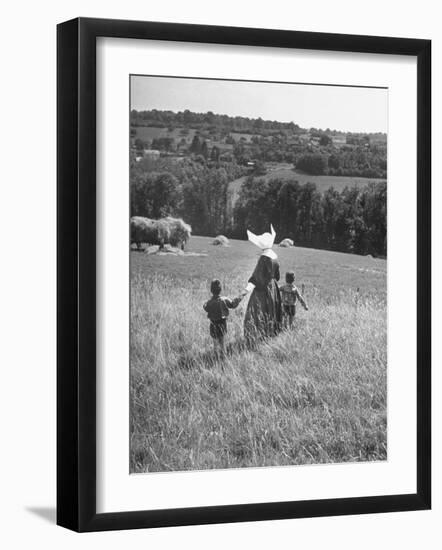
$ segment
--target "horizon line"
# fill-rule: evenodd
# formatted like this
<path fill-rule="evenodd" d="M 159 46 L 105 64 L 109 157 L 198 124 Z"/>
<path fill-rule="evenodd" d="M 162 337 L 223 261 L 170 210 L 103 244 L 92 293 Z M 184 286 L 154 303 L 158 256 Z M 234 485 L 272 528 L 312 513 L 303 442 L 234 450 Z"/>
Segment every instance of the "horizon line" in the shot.
<path fill-rule="evenodd" d="M 292 120 L 288 121 L 265 119 L 258 117 L 254 118 L 249 116 L 237 114 L 233 115 L 225 113 L 218 113 L 210 110 L 208 111 L 193 111 L 188 109 L 176 111 L 172 109 L 139 109 L 131 108 L 129 112 L 150 112 L 154 111 L 161 112 L 169 112 L 174 114 L 183 113 L 186 111 L 200 115 L 211 113 L 216 116 L 226 116 L 230 118 L 234 118 L 239 117 L 251 120 L 256 120 L 260 119 L 264 122 L 274 122 L 282 124 L 293 124 L 297 126 L 301 129 L 309 131 L 309 130 L 313 129 L 325 132 L 328 130 L 326 129 L 313 126 L 307 127 L 303 127 L 294 121 Z M 380 134 L 388 136 L 388 132 L 382 131 L 361 131 L 341 130 L 334 128 L 328 128 L 331 132 L 357 134 Z M 238 131 L 235 133 L 251 133 L 249 132 L 244 132 Z"/>

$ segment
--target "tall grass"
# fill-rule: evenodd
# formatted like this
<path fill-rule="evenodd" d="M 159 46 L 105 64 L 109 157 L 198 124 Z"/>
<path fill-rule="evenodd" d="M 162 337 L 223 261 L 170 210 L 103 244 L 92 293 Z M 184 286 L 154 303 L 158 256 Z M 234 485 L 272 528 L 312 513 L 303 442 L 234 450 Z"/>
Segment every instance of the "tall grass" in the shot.
<path fill-rule="evenodd" d="M 206 284 L 200 280 L 177 282 L 171 274 L 152 273 L 146 277 L 134 273 L 131 286 L 131 431 L 130 460 L 132 472 L 286 465 L 386 459 L 387 449 L 386 432 L 386 314 L 385 295 L 360 294 L 350 290 L 328 295 L 320 288 L 309 289 L 308 298 L 310 311 L 299 313 L 294 328 L 259 346 L 254 352 L 241 346 L 243 317 L 247 299 L 231 315 L 228 322 L 228 339 L 232 344 L 230 351 L 222 358 L 214 355 L 202 304 L 208 298 Z M 235 273 L 232 279 L 226 280 L 224 293 L 228 294 L 243 286 L 244 278 Z"/>

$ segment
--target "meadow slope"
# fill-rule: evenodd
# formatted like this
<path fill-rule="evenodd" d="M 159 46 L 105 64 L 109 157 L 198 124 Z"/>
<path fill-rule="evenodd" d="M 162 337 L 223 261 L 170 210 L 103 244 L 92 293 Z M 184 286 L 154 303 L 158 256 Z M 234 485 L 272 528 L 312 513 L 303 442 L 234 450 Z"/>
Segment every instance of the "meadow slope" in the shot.
<path fill-rule="evenodd" d="M 208 282 L 216 276 L 224 283 L 224 294 L 235 295 L 243 288 L 257 260 L 257 249 L 245 241 L 231 241 L 231 247 L 213 247 L 209 238 L 192 237 L 187 251 L 208 256 L 158 256 L 131 251 L 131 429 L 130 458 L 131 472 L 141 472 L 378 460 L 387 459 L 386 377 L 387 373 L 386 314 L 386 261 L 347 254 L 299 248 L 277 250 L 282 270 L 295 269 L 298 286 L 305 285 L 305 296 L 310 308 L 308 312 L 298 309 L 296 327 L 251 351 L 241 346 L 242 322 L 248 298 L 229 317 L 229 353 L 222 359 L 213 356 L 206 317 L 201 305 L 209 298 Z"/>

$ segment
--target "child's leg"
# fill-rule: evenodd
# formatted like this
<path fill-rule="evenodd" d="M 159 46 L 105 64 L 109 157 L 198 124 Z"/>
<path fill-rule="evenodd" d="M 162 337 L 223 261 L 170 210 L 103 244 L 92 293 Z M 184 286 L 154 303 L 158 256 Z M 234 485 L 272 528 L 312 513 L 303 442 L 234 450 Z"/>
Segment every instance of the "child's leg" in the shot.
<path fill-rule="evenodd" d="M 214 345 L 214 350 L 216 355 L 224 355 L 225 350 L 225 346 L 224 339 L 227 329 L 225 323 L 221 322 L 216 324 L 212 324 L 211 329 L 211 335 L 213 339 Z"/>
<path fill-rule="evenodd" d="M 283 324 L 285 329 L 289 328 L 289 314 L 285 311 L 284 310 L 283 317 Z"/>
<path fill-rule="evenodd" d="M 219 339 L 217 338 L 213 338 L 214 350 L 216 354 L 219 348 Z"/>
<path fill-rule="evenodd" d="M 215 351 L 222 350 L 223 346 L 223 338 L 222 336 L 218 336 L 214 338 L 213 337 L 214 347 Z"/>
<path fill-rule="evenodd" d="M 214 351 L 216 355 L 217 354 L 219 347 L 219 337 L 220 339 L 219 329 L 216 323 L 212 322 L 211 321 L 210 328 L 210 334 L 212 338 L 214 347 Z"/>
<path fill-rule="evenodd" d="M 224 354 L 225 352 L 225 342 L 224 335 L 222 335 L 219 339 L 219 346 L 221 354 Z"/>

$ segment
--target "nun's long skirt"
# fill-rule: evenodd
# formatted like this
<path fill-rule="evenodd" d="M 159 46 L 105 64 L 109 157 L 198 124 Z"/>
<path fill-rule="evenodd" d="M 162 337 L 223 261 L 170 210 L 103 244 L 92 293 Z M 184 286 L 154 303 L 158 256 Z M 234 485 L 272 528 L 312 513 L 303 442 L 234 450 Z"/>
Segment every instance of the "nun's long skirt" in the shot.
<path fill-rule="evenodd" d="M 274 336 L 280 332 L 282 325 L 282 309 L 280 291 L 275 279 L 272 279 L 265 287 L 255 287 L 250 297 L 247 308 L 244 323 L 244 332 L 246 340 L 249 344 L 265 338 Z"/>

